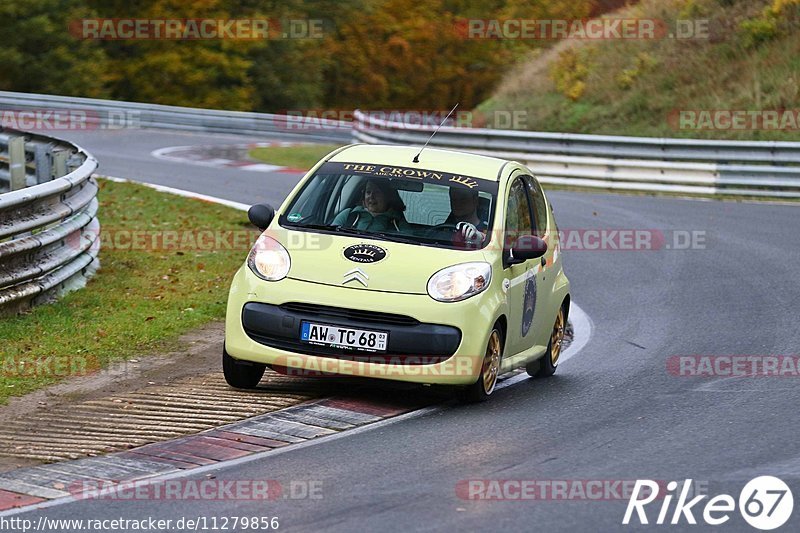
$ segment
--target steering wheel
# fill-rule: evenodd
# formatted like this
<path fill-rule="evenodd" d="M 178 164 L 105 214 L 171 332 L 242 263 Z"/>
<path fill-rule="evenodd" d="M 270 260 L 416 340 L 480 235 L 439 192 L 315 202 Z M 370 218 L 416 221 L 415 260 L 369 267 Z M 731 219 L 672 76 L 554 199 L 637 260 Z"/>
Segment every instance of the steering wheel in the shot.
<path fill-rule="evenodd" d="M 426 236 L 430 238 L 442 238 L 451 239 L 454 233 L 461 231 L 458 228 L 456 223 L 443 223 L 432 227 L 426 230 Z"/>

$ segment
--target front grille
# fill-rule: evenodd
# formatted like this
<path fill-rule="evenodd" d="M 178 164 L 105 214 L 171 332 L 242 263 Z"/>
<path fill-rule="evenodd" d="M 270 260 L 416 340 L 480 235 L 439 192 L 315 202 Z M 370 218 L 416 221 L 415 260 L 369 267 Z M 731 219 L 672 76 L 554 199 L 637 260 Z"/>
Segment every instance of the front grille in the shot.
<path fill-rule="evenodd" d="M 248 302 L 242 309 L 242 326 L 248 336 L 259 343 L 275 348 L 293 352 L 332 358 L 351 359 L 375 362 L 385 357 L 398 364 L 416 365 L 437 363 L 446 360 L 456 352 L 460 344 L 462 335 L 457 327 L 445 325 L 422 323 L 410 317 L 388 313 L 372 312 L 293 302 L 278 306 L 264 303 Z M 374 329 L 389 332 L 389 340 L 386 352 L 381 354 L 337 347 L 312 345 L 299 340 L 302 321 L 314 321 L 352 328 Z"/>
<path fill-rule="evenodd" d="M 427 354 L 409 354 L 404 352 L 388 351 L 384 353 L 367 352 L 355 349 L 347 349 L 313 345 L 294 339 L 282 339 L 261 335 L 248 329 L 246 333 L 257 342 L 266 346 L 297 353 L 321 357 L 369 363 L 376 363 L 399 364 L 411 366 L 417 366 L 437 364 L 445 361 L 450 358 L 452 354 L 435 355 Z"/>
<path fill-rule="evenodd" d="M 381 324 L 388 324 L 404 326 L 414 326 L 421 323 L 414 318 L 402 315 L 370 311 L 343 308 L 296 302 L 290 302 L 280 306 L 280 308 L 286 311 L 321 317 L 336 318 L 344 318 L 363 322 Z"/>

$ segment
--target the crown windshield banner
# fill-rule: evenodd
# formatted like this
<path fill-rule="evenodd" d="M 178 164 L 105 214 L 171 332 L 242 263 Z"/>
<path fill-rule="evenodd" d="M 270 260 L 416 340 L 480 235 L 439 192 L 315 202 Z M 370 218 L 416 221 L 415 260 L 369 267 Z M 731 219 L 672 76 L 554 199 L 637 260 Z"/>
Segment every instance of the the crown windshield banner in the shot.
<path fill-rule="evenodd" d="M 357 175 L 381 178 L 419 180 L 424 182 L 478 191 L 488 192 L 493 194 L 497 192 L 497 182 L 471 176 L 456 174 L 435 170 L 369 163 L 359 163 L 355 162 L 349 163 L 327 162 L 317 171 L 317 175 L 334 174 Z"/>

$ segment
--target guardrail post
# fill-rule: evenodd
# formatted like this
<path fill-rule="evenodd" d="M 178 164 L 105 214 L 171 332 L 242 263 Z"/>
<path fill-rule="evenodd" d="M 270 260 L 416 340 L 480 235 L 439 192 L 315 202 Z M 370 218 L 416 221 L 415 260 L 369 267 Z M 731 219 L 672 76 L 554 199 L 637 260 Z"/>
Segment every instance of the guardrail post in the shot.
<path fill-rule="evenodd" d="M 51 148 L 43 144 L 35 144 L 35 157 L 36 175 L 37 183 L 41 184 L 51 180 L 52 176 L 52 166 L 50 157 L 48 152 Z"/>
<path fill-rule="evenodd" d="M 69 152 L 61 150 L 63 151 L 54 151 L 52 154 L 52 175 L 53 179 L 59 178 L 67 174 L 67 161 L 69 157 Z"/>
<path fill-rule="evenodd" d="M 68 173 L 72 172 L 81 166 L 82 162 L 82 157 L 78 154 L 70 154 L 67 160 L 66 164 Z"/>
<path fill-rule="evenodd" d="M 8 143 L 10 182 L 10 190 L 12 191 L 21 189 L 27 186 L 26 178 L 24 141 L 24 137 L 10 137 Z"/>

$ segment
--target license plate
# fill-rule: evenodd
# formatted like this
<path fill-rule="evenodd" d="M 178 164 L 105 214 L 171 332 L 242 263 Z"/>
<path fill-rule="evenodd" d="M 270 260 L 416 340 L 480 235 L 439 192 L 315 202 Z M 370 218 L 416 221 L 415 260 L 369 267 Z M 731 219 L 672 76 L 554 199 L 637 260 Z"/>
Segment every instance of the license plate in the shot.
<path fill-rule="evenodd" d="M 358 329 L 303 321 L 301 325 L 300 340 L 307 343 L 325 346 L 332 346 L 374 352 L 386 352 L 388 340 L 388 333 L 379 331 Z"/>

